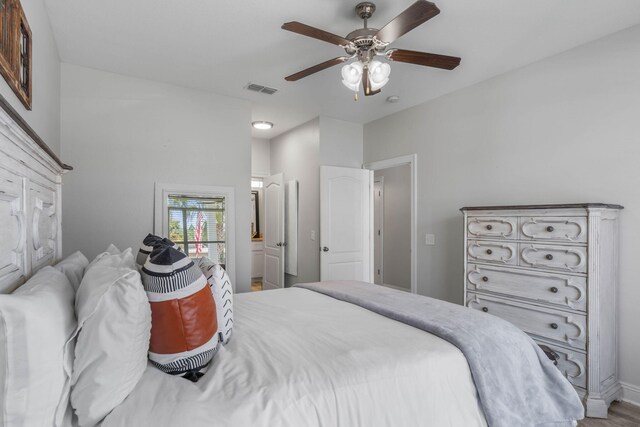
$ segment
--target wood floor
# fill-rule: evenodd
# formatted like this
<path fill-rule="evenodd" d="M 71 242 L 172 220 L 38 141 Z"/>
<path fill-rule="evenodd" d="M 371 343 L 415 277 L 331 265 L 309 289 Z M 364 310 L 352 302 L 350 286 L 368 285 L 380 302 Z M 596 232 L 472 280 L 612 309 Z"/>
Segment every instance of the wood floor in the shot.
<path fill-rule="evenodd" d="M 262 291 L 263 289 L 263 285 L 262 281 L 253 281 L 251 285 L 251 291 Z"/>
<path fill-rule="evenodd" d="M 578 423 L 578 427 L 640 427 L 640 407 L 624 402 L 613 402 L 609 409 L 609 415 L 608 419 L 586 418 Z"/>

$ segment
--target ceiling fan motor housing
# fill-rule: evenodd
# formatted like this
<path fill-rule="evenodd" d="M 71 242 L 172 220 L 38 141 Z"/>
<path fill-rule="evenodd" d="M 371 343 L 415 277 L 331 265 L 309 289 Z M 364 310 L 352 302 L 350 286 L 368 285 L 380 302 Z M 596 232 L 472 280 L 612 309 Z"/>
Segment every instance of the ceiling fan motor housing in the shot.
<path fill-rule="evenodd" d="M 376 9 L 376 7 L 374 3 L 370 2 L 362 2 L 358 4 L 355 6 L 356 13 L 360 18 L 364 20 L 368 19 L 372 16 Z"/>

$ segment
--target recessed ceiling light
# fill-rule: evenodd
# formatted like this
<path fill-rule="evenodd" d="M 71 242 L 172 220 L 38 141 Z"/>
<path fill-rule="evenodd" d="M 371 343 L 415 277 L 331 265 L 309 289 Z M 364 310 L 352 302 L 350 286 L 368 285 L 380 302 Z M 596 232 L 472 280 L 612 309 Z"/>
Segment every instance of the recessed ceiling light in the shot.
<path fill-rule="evenodd" d="M 272 128 L 273 128 L 273 123 L 266 121 L 253 121 L 252 124 L 253 128 L 260 130 L 268 130 Z"/>

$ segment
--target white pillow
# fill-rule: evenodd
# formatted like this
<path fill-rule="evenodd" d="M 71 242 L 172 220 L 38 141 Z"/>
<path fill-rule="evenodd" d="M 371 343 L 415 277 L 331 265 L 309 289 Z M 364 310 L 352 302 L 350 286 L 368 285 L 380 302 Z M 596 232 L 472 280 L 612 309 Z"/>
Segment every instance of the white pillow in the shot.
<path fill-rule="evenodd" d="M 121 254 L 122 250 L 121 252 L 115 245 L 111 244 L 110 244 L 106 250 L 106 251 L 99 254 L 90 262 L 88 266 L 85 270 L 85 273 L 102 258 L 109 255 L 116 255 Z"/>
<path fill-rule="evenodd" d="M 65 388 L 69 386 L 69 377 L 64 369 L 64 351 L 66 343 L 75 331 L 76 321 L 73 308 L 75 292 L 66 276 L 61 272 L 51 267 L 45 267 L 12 294 L 8 295 L 0 295 L 0 391 L 0 425 L 7 427 L 48 426 L 59 425 L 67 407 Z"/>
<path fill-rule="evenodd" d="M 134 258 L 130 248 L 119 254 L 102 256 L 85 275 L 76 297 L 76 308 L 79 332 L 75 349 L 75 359 L 73 365 L 71 403 L 78 418 L 78 424 L 83 427 L 96 425 L 128 396 L 138 382 L 146 368 L 151 325 L 151 313 L 149 303 L 138 272 L 134 268 Z"/>
<path fill-rule="evenodd" d="M 84 275 L 85 271 L 89 264 L 89 262 L 85 256 L 79 251 L 77 251 L 66 258 L 53 267 L 64 273 L 73 287 L 77 291 Z"/>
<path fill-rule="evenodd" d="M 216 263 L 206 257 L 198 258 L 198 265 L 208 282 L 216 305 L 219 341 L 225 345 L 231 337 L 233 326 L 233 291 L 229 276 L 221 265 Z"/>

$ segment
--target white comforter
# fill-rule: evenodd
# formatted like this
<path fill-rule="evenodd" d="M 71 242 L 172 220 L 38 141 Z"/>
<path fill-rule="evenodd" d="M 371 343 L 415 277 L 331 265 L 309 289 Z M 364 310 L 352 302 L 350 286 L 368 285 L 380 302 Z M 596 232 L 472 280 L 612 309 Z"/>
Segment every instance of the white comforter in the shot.
<path fill-rule="evenodd" d="M 103 426 L 198 426 L 277 427 L 338 426 L 351 427 L 398 426 L 469 427 L 486 425 L 466 360 L 458 349 L 440 338 L 358 307 L 309 290 L 295 288 L 237 295 L 234 308 L 235 325 L 231 341 L 217 354 L 209 371 L 198 383 L 165 374 L 150 365 L 132 394 L 104 420 Z"/>

